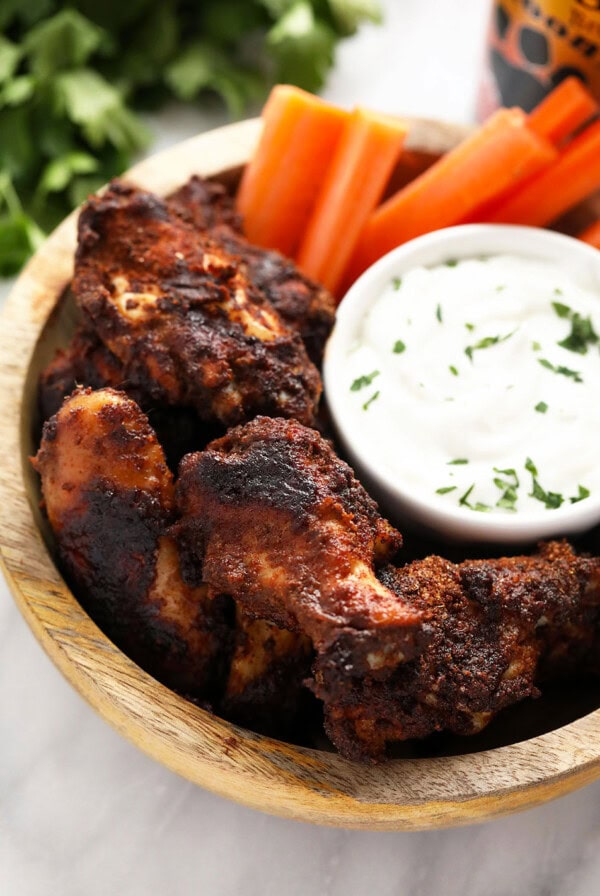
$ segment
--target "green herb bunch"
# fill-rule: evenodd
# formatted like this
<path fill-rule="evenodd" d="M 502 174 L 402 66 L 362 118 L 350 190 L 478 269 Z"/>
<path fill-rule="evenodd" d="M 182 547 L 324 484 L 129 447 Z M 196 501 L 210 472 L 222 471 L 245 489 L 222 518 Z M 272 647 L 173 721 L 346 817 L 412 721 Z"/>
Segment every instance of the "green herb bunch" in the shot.
<path fill-rule="evenodd" d="M 379 21 L 377 0 L 67 0 L 0 0 L 0 276 L 15 273 L 49 230 L 90 193 L 129 165 L 132 155 L 149 145 L 149 134 L 137 112 L 157 108 L 172 98 L 187 102 L 218 95 L 233 118 L 240 116 L 250 104 L 263 100 L 273 82 L 293 83 L 315 92 L 322 86 L 339 39 L 352 34 L 363 20 Z"/>

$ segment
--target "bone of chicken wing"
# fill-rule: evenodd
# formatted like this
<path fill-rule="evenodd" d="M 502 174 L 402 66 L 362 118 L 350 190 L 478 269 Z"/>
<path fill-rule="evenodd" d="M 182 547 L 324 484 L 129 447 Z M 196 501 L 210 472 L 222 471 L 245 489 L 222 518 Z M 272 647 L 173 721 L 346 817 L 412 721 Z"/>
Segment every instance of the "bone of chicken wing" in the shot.
<path fill-rule="evenodd" d="M 339 751 L 346 757 L 361 760 L 382 760 L 392 742 L 424 737 L 442 730 L 464 735 L 477 733 L 504 707 L 539 693 L 536 684 L 541 668 L 563 661 L 565 652 L 581 662 L 593 649 L 600 619 L 600 558 L 577 557 L 565 542 L 544 545 L 537 556 L 463 562 L 457 565 L 434 555 L 400 569 L 385 567 L 379 577 L 397 596 L 423 614 L 431 634 L 420 656 L 400 667 L 385 681 L 357 677 L 350 686 L 316 658 L 314 691 L 324 701 L 326 730 Z"/>
<path fill-rule="evenodd" d="M 318 433 L 294 421 L 260 417 L 210 444 L 205 452 L 183 457 L 177 487 L 177 500 L 182 519 L 177 528 L 182 552 L 184 574 L 192 581 L 208 582 L 211 594 L 229 593 L 249 616 L 264 618 L 280 627 L 308 635 L 321 658 L 346 676 L 357 674 L 385 675 L 415 652 L 422 634 L 421 615 L 375 578 L 374 564 L 385 562 L 400 545 L 400 535 L 378 515 L 377 508 L 348 467 Z"/>
<path fill-rule="evenodd" d="M 300 334 L 312 361 L 319 366 L 322 359 L 324 346 L 333 326 L 335 314 L 335 302 L 327 290 L 301 273 L 292 261 L 276 251 L 264 249 L 253 245 L 243 236 L 241 220 L 235 211 L 234 202 L 222 185 L 193 176 L 186 184 L 168 198 L 169 207 L 200 231 L 209 231 L 209 236 L 231 256 L 236 257 L 243 266 L 251 283 L 262 291 L 286 323 Z"/>
<path fill-rule="evenodd" d="M 83 313 L 85 325 L 119 361 L 129 384 L 149 401 L 194 408 L 202 419 L 229 425 L 261 413 L 293 417 L 309 423 L 313 421 L 321 390 L 320 376 L 308 357 L 300 337 L 283 321 L 261 292 L 251 284 L 241 266 L 218 245 L 170 212 L 164 202 L 156 196 L 115 181 L 103 195 L 90 198 L 80 215 L 73 291 Z"/>
<path fill-rule="evenodd" d="M 174 485 L 162 451 L 147 420 L 134 402 L 110 388 L 94 392 L 88 389 L 76 391 L 44 427 L 41 445 L 33 464 L 41 476 L 43 498 L 63 566 L 85 608 L 111 638 L 135 660 L 164 683 L 187 695 L 203 698 L 209 695 L 226 659 L 229 630 L 224 620 L 222 603 L 208 600 L 206 587 L 192 588 L 182 582 L 176 545 L 168 533 L 174 510 Z"/>

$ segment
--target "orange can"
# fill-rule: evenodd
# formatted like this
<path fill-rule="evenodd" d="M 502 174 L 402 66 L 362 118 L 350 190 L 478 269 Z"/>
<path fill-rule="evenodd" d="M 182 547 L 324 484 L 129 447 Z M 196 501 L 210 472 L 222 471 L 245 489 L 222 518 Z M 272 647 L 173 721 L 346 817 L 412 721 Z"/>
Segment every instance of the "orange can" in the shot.
<path fill-rule="evenodd" d="M 554 87 L 568 76 L 577 75 L 600 101 L 600 0 L 502 0 L 493 3 L 488 35 L 485 67 L 478 99 L 477 115 L 481 121 L 499 106 L 519 106 L 530 112 Z"/>

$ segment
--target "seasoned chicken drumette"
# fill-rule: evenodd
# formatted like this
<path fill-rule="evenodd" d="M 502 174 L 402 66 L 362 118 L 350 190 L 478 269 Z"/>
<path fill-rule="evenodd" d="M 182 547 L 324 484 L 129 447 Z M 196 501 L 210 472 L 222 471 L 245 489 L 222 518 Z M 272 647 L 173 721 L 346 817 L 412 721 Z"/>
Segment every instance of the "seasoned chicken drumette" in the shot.
<path fill-rule="evenodd" d="M 131 388 L 151 402 L 193 408 L 202 419 L 229 425 L 261 413 L 293 417 L 308 423 L 313 421 L 321 390 L 320 376 L 308 357 L 300 336 L 285 323 L 261 292 L 251 283 L 241 265 L 220 246 L 169 211 L 166 204 L 156 196 L 115 181 L 104 194 L 91 198 L 81 212 L 73 289 L 86 326 L 117 359 Z"/>
<path fill-rule="evenodd" d="M 376 506 L 348 468 L 319 434 L 294 421 L 260 417 L 209 445 L 205 452 L 183 457 L 177 488 L 178 504 L 182 519 L 178 526 L 178 539 L 183 548 L 184 570 L 190 581 L 206 581 L 212 594 L 230 593 L 246 613 L 308 636 L 320 656 L 345 677 L 366 674 L 384 676 L 415 652 L 422 634 L 421 615 L 376 579 L 374 566 L 389 559 L 400 545 L 400 535 L 378 515 Z"/>
<path fill-rule="evenodd" d="M 167 532 L 174 519 L 174 489 L 172 476 L 166 465 L 164 455 L 147 420 L 133 401 L 109 388 L 95 392 L 88 389 L 75 392 L 44 428 L 42 442 L 34 464 L 41 476 L 44 505 L 56 538 L 61 562 L 85 608 L 111 638 L 137 662 L 168 685 L 185 694 L 197 697 L 210 695 L 227 659 L 229 633 L 222 601 L 209 600 L 206 587 L 191 588 L 181 580 L 176 545 Z"/>
<path fill-rule="evenodd" d="M 548 676 L 557 662 L 562 672 L 567 656 L 584 668 L 596 644 L 600 621 L 600 558 L 578 557 L 564 541 L 542 545 L 538 555 L 466 562 L 457 565 L 435 555 L 398 569 L 388 566 L 380 572 L 381 581 L 424 617 L 431 637 L 420 656 L 400 667 L 389 680 L 355 679 L 351 688 L 317 659 L 315 670 L 315 692 L 325 703 L 325 729 L 343 755 L 359 760 L 384 758 L 388 744 L 412 738 L 423 738 L 435 732 L 448 731 L 463 735 L 478 733 L 502 709 L 526 697 L 539 695 L 537 684 L 541 676 Z"/>
<path fill-rule="evenodd" d="M 193 176 L 186 184 L 168 198 L 168 207 L 201 232 L 208 231 L 208 235 L 230 255 L 239 259 L 250 282 L 261 290 L 286 323 L 301 335 L 310 357 L 317 366 L 321 363 L 325 343 L 333 326 L 335 314 L 335 304 L 330 292 L 301 273 L 292 261 L 277 252 L 254 246 L 244 237 L 241 218 L 235 212 L 234 201 L 222 185 Z"/>
<path fill-rule="evenodd" d="M 189 587 L 180 578 L 178 550 L 168 531 L 174 520 L 174 486 L 160 446 L 146 418 L 132 400 L 109 388 L 95 392 L 81 389 L 67 399 L 57 415 L 45 426 L 41 446 L 34 464 L 41 476 L 45 507 L 57 541 L 60 559 L 85 608 L 117 645 L 154 676 L 185 695 L 208 700 L 224 717 L 272 734 L 294 734 L 307 697 L 303 683 L 309 672 L 312 654 L 309 639 L 299 634 L 283 630 L 266 621 L 247 618 L 228 597 L 208 598 L 207 586 Z"/>

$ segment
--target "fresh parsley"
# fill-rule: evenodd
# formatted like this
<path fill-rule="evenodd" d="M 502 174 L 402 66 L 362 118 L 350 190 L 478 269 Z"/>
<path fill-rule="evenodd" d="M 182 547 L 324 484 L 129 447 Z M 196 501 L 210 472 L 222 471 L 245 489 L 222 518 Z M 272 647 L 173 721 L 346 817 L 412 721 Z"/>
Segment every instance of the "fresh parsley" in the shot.
<path fill-rule="evenodd" d="M 393 289 L 397 291 L 401 288 L 402 282 L 402 278 L 400 277 L 394 277 L 392 281 L 393 287 Z"/>
<path fill-rule="evenodd" d="M 516 329 L 502 336 L 498 335 L 485 337 L 483 338 L 473 345 L 465 347 L 465 353 L 472 362 L 474 351 L 486 349 L 504 342 L 513 336 L 516 331 Z"/>
<path fill-rule="evenodd" d="M 469 463 L 468 459 L 462 458 L 456 458 L 458 459 L 454 459 L 447 462 L 447 465 L 464 465 Z"/>
<path fill-rule="evenodd" d="M 528 495 L 544 504 L 547 509 L 558 509 L 564 502 L 564 498 L 561 494 L 545 490 L 540 484 L 538 478 L 539 475 L 538 470 L 532 459 L 528 457 L 524 465 L 526 470 L 531 474 L 532 480 L 532 490 Z"/>
<path fill-rule="evenodd" d="M 397 354 L 401 354 L 402 353 L 406 350 L 406 346 L 404 342 L 401 340 L 397 340 L 394 344 L 393 349 L 393 353 Z"/>
<path fill-rule="evenodd" d="M 438 494 L 443 495 L 451 492 L 457 489 L 457 486 L 453 485 L 454 486 L 447 486 L 436 489 L 436 494 Z"/>
<path fill-rule="evenodd" d="M 539 401 L 536 405 L 534 409 L 536 412 L 544 414 L 547 412 L 548 408 L 548 404 L 543 401 Z"/>
<path fill-rule="evenodd" d="M 358 391 L 365 387 L 369 386 L 373 381 L 376 377 L 380 375 L 380 370 L 375 370 L 369 374 L 363 375 L 359 377 L 353 381 L 350 387 L 351 391 Z"/>
<path fill-rule="evenodd" d="M 121 173 L 150 141 L 150 134 L 139 113 L 175 100 L 189 103 L 222 101 L 234 119 L 263 100 L 273 83 L 292 83 L 314 92 L 321 87 L 332 64 L 337 44 L 366 21 L 380 21 L 378 0 L 202 0 L 201 4 L 182 0 L 136 0 L 129 2 L 77 0 L 7 0 L 0 5 L 0 275 L 15 273 L 43 238 L 71 209 L 113 176 Z"/>
<path fill-rule="evenodd" d="M 520 484 L 516 470 L 513 468 L 501 469 L 494 467 L 494 472 L 501 475 L 494 477 L 494 482 L 495 485 L 502 493 L 496 504 L 497 507 L 512 511 L 516 511 L 516 505 L 518 497 L 517 490 Z M 499 478 L 501 476 L 506 478 Z"/>
<path fill-rule="evenodd" d="M 364 403 L 362 407 L 364 411 L 367 411 L 371 404 L 379 397 L 380 393 L 379 389 Z"/>
<path fill-rule="evenodd" d="M 555 365 L 546 359 L 542 358 L 538 359 L 538 363 L 545 368 L 555 373 L 572 379 L 577 383 L 582 383 L 583 381 L 580 372 L 571 369 L 563 365 Z"/>
<path fill-rule="evenodd" d="M 443 320 L 442 309 L 440 304 L 438 304 L 436 308 L 436 318 L 440 324 L 441 322 L 442 324 Z"/>
<path fill-rule="evenodd" d="M 453 365 L 449 365 L 449 369 L 452 375 L 454 376 L 458 376 L 459 374 L 459 372 L 456 366 Z"/>
<path fill-rule="evenodd" d="M 474 482 L 461 497 L 459 500 L 459 506 L 464 506 L 474 511 L 481 512 L 488 512 L 492 509 L 490 506 L 480 502 L 473 504 L 469 501 L 470 496 L 475 486 Z"/>
<path fill-rule="evenodd" d="M 589 497 L 591 493 L 589 489 L 579 484 L 578 489 L 578 495 L 569 499 L 572 504 L 576 503 Z"/>

